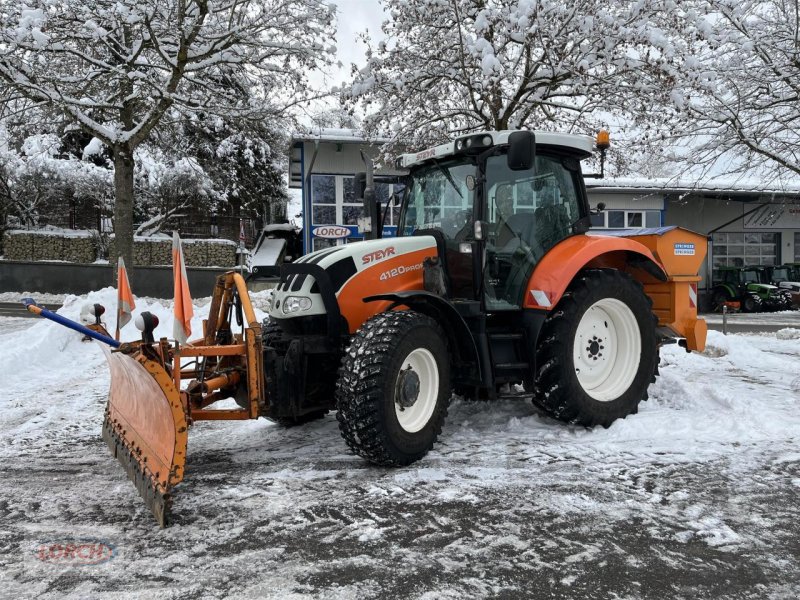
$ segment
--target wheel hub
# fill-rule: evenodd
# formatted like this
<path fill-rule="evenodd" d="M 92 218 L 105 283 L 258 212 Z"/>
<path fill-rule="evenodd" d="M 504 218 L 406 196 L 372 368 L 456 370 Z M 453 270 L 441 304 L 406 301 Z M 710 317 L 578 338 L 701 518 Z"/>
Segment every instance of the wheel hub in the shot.
<path fill-rule="evenodd" d="M 588 358 L 596 361 L 599 358 L 603 357 L 603 352 L 602 352 L 605 348 L 602 344 L 604 339 L 593 336 L 586 348 L 588 354 Z"/>
<path fill-rule="evenodd" d="M 395 396 L 397 405 L 401 411 L 411 407 L 415 404 L 419 396 L 420 388 L 420 380 L 418 375 L 409 364 L 405 370 L 401 370 L 398 377 Z"/>
<path fill-rule="evenodd" d="M 628 306 L 619 300 L 612 298 L 605 298 L 596 302 L 587 309 L 577 326 L 573 343 L 573 362 L 575 374 L 579 383 L 590 397 L 601 402 L 614 400 L 627 389 L 635 377 L 640 360 L 641 348 L 641 336 L 635 316 Z"/>

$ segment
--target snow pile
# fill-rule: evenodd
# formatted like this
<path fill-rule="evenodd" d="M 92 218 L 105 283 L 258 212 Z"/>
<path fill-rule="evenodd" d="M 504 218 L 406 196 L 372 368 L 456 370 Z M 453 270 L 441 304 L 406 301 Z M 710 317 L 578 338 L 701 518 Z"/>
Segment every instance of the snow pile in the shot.
<path fill-rule="evenodd" d="M 791 328 L 784 328 L 776 332 L 777 339 L 785 340 L 800 339 L 800 329 L 789 327 Z"/>

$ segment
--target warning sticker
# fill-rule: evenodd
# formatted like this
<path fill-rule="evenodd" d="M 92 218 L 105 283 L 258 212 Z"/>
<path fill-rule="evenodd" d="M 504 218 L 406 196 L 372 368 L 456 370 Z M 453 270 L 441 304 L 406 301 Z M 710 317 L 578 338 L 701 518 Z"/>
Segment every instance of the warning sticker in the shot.
<path fill-rule="evenodd" d="M 674 255 L 695 255 L 695 245 L 692 243 L 674 243 Z"/>

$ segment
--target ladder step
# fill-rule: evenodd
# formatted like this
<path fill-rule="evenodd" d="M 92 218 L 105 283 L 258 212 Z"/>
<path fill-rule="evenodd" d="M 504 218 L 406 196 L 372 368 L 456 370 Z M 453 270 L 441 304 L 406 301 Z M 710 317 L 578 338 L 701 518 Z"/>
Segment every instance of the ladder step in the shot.
<path fill-rule="evenodd" d="M 526 362 L 512 362 L 510 363 L 499 363 L 495 365 L 496 369 L 507 370 L 530 370 L 530 364 Z"/>
<path fill-rule="evenodd" d="M 523 339 L 523 333 L 491 333 L 491 331 L 488 335 L 491 340 L 519 340 Z"/>

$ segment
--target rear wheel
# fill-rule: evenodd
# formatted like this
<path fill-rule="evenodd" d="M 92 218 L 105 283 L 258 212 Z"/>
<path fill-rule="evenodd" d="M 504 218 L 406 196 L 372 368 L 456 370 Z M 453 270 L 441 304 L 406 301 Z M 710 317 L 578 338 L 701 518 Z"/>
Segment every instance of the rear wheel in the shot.
<path fill-rule="evenodd" d="M 615 270 L 592 270 L 583 272 L 570 286 L 559 303 L 545 321 L 537 350 L 534 403 L 554 418 L 587 426 L 602 425 L 607 427 L 615 420 L 637 412 L 640 401 L 647 398 L 647 389 L 654 380 L 657 368 L 658 354 L 655 328 L 657 321 L 651 310 L 651 302 L 640 285 L 626 274 Z"/>
<path fill-rule="evenodd" d="M 725 303 L 731 299 L 729 295 L 726 290 L 722 289 L 718 289 L 713 292 L 712 299 L 712 306 L 713 310 L 721 312 Z"/>
<path fill-rule="evenodd" d="M 433 318 L 409 310 L 384 312 L 371 318 L 357 332 L 344 356 L 339 373 L 336 395 L 340 430 L 347 444 L 355 453 L 376 464 L 391 466 L 407 465 L 423 457 L 433 446 L 442 428 L 451 392 L 449 356 L 444 332 Z"/>

